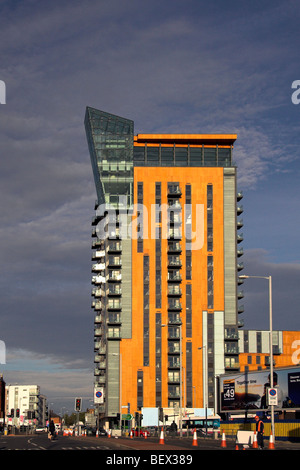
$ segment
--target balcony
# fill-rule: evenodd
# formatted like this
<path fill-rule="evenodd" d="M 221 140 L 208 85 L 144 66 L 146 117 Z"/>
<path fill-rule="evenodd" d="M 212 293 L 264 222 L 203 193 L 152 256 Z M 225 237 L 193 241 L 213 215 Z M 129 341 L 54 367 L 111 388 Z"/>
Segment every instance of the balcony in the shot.
<path fill-rule="evenodd" d="M 244 291 L 238 291 L 237 297 L 239 298 L 237 299 L 241 299 L 244 298 Z"/>
<path fill-rule="evenodd" d="M 92 266 L 92 271 L 95 272 L 104 271 L 105 269 L 105 263 L 94 263 Z"/>
<path fill-rule="evenodd" d="M 182 207 L 179 201 L 175 200 L 173 201 L 169 201 L 168 204 L 168 210 L 173 211 L 179 211 L 183 208 Z"/>
<path fill-rule="evenodd" d="M 99 337 L 103 335 L 103 331 L 102 328 L 95 328 L 94 333 L 94 335 L 95 337 Z"/>
<path fill-rule="evenodd" d="M 174 360 L 169 360 L 168 363 L 168 368 L 171 369 L 179 369 L 180 367 L 180 362 L 179 358 L 175 357 L 174 356 Z"/>
<path fill-rule="evenodd" d="M 178 311 L 182 310 L 182 306 L 180 301 L 174 301 L 177 299 L 169 299 L 168 308 L 168 310 Z"/>
<path fill-rule="evenodd" d="M 121 323 L 121 317 L 119 313 L 109 313 L 108 315 L 107 324 L 116 325 L 118 324 L 119 326 Z"/>
<path fill-rule="evenodd" d="M 243 256 L 244 253 L 243 248 L 241 248 L 237 250 L 237 256 L 239 257 Z"/>
<path fill-rule="evenodd" d="M 105 252 L 106 251 L 102 250 L 97 251 L 99 250 L 92 252 L 92 260 L 95 260 L 100 258 L 104 258 L 105 256 Z"/>
<path fill-rule="evenodd" d="M 97 288 L 93 288 L 92 291 L 92 296 L 97 297 L 101 297 L 105 296 L 105 291 L 103 289 Z"/>
<path fill-rule="evenodd" d="M 171 297 L 175 297 L 182 296 L 182 291 L 180 287 L 178 286 L 174 286 L 170 285 L 172 286 L 168 286 L 168 296 Z"/>
<path fill-rule="evenodd" d="M 179 343 L 171 342 L 168 346 L 168 354 L 180 354 L 180 347 Z"/>
<path fill-rule="evenodd" d="M 96 301 L 97 302 L 93 301 L 91 307 L 98 311 L 103 309 L 103 305 L 102 302 Z"/>
<path fill-rule="evenodd" d="M 117 242 L 110 241 L 108 248 L 108 253 L 117 253 L 122 251 L 122 246 L 120 241 L 115 241 Z"/>
<path fill-rule="evenodd" d="M 241 234 L 237 234 L 237 243 L 239 243 L 243 241 L 244 240 L 242 232 Z"/>
<path fill-rule="evenodd" d="M 225 358 L 225 370 L 239 370 L 240 366 L 240 365 L 237 359 L 235 358 Z"/>
<path fill-rule="evenodd" d="M 97 275 L 99 276 L 93 276 L 92 279 L 92 283 L 98 285 L 106 282 L 106 280 L 105 276 Z"/>
<path fill-rule="evenodd" d="M 121 281 L 122 279 L 122 274 L 119 272 L 109 272 L 108 276 L 108 280 L 111 281 Z"/>
<path fill-rule="evenodd" d="M 241 229 L 242 228 L 244 224 L 243 225 L 243 220 L 241 219 L 242 220 L 237 220 L 237 229 Z"/>
<path fill-rule="evenodd" d="M 240 205 L 238 206 L 237 207 L 237 215 L 239 215 L 243 213 L 243 207 L 244 206 Z"/>
<path fill-rule="evenodd" d="M 180 225 L 182 223 L 181 214 L 177 212 L 173 213 L 175 212 L 170 211 L 169 214 L 168 219 L 168 223 L 174 225 Z"/>
<path fill-rule="evenodd" d="M 180 272 L 173 271 L 175 272 L 170 271 L 169 273 L 168 271 L 168 282 L 181 282 L 182 280 L 182 278 Z"/>
<path fill-rule="evenodd" d="M 109 310 L 120 310 L 122 306 L 121 303 L 121 299 L 119 298 L 109 298 L 108 301 L 107 306 Z"/>
<path fill-rule="evenodd" d="M 181 229 L 177 228 L 169 228 L 167 235 L 168 240 L 181 240 L 182 238 L 182 236 Z"/>
<path fill-rule="evenodd" d="M 168 191 L 167 193 L 168 197 L 174 197 L 178 198 L 182 196 L 182 193 L 179 185 L 169 185 L 168 187 Z"/>
<path fill-rule="evenodd" d="M 118 327 L 109 327 L 107 333 L 107 339 L 112 340 L 116 339 L 117 340 L 121 339 L 120 328 Z"/>
<path fill-rule="evenodd" d="M 97 315 L 96 317 L 95 315 L 94 323 L 97 324 L 101 324 L 103 321 L 102 315 Z"/>
<path fill-rule="evenodd" d="M 240 190 L 237 194 L 237 201 L 240 201 L 243 197 L 243 192 L 241 191 Z"/>
<path fill-rule="evenodd" d="M 180 242 L 173 242 L 172 241 L 168 243 L 168 253 L 181 253 L 182 250 Z"/>
<path fill-rule="evenodd" d="M 182 267 L 182 263 L 180 258 L 179 257 L 169 256 L 168 259 L 168 267 L 173 268 L 180 268 Z"/>
<path fill-rule="evenodd" d="M 237 270 L 240 271 L 244 269 L 244 264 L 242 263 L 238 263 L 237 266 Z"/>
<path fill-rule="evenodd" d="M 120 268 L 122 265 L 122 261 L 120 257 L 117 257 L 109 256 L 108 262 L 108 266 L 113 268 L 114 267 Z"/>
<path fill-rule="evenodd" d="M 244 305 L 239 305 L 238 308 L 238 314 L 240 314 L 244 313 Z"/>

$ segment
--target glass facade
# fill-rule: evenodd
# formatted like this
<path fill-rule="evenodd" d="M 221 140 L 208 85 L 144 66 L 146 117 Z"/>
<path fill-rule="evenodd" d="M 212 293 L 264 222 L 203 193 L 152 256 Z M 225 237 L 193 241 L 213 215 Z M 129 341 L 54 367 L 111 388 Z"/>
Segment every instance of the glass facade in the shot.
<path fill-rule="evenodd" d="M 232 167 L 232 147 L 210 147 L 202 145 L 202 146 L 178 146 L 174 145 L 170 146 L 157 145 L 155 146 L 146 144 L 142 146 L 134 146 L 133 159 L 134 166 L 193 166 L 197 167 L 201 166 L 212 167 Z"/>
<path fill-rule="evenodd" d="M 134 128 L 133 121 L 91 108 L 86 109 L 85 126 L 98 199 L 98 204 L 102 204 L 106 203 L 118 208 L 120 195 L 122 198 L 122 202 L 129 206 L 132 204 L 133 196 L 133 130 Z"/>

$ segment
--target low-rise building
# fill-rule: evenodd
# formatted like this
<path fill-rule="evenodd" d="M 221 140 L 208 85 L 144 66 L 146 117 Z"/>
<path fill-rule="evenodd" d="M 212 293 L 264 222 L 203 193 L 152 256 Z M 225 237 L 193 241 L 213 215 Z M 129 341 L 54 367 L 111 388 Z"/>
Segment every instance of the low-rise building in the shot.
<path fill-rule="evenodd" d="M 37 385 L 6 385 L 6 424 L 19 427 L 24 425 L 25 426 L 43 425 L 42 419 L 43 415 L 42 410 L 42 401 L 40 395 L 40 387 Z"/>

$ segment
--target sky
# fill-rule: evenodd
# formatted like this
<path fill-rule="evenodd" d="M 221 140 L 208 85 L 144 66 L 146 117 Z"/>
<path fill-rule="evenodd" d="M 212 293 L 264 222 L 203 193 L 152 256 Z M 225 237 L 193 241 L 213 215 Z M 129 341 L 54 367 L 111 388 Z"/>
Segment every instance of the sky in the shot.
<path fill-rule="evenodd" d="M 6 85 L 5 102 L 0 104 L 0 291 L 0 338 L 6 345 L 6 361 L 0 368 L 6 383 L 38 384 L 53 410 L 59 413 L 74 411 L 74 397 L 82 396 L 84 408 L 92 405 L 93 393 L 93 313 L 91 306 L 91 225 L 96 194 L 84 128 L 85 108 L 89 106 L 134 120 L 136 133 L 237 133 L 233 159 L 238 167 L 238 189 L 243 191 L 244 275 L 273 276 L 273 329 L 300 331 L 299 309 L 300 299 L 300 230 L 299 209 L 300 135 L 299 130 L 300 106 L 292 102 L 292 82 L 300 79 L 299 60 L 300 36 L 298 31 L 300 18 L 299 3 L 293 0 L 252 1 L 152 0 L 88 0 L 84 2 L 60 0 L 0 0 L 0 78 Z M 241 316 L 247 329 L 268 329 L 268 285 L 266 280 L 247 279 L 243 285 L 245 313 Z"/>

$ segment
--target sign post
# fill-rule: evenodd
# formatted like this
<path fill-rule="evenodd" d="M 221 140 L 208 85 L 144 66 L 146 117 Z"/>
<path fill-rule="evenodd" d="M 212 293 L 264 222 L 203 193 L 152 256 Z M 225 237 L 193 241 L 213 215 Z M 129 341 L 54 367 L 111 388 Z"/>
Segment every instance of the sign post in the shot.
<path fill-rule="evenodd" d="M 268 388 L 268 402 L 269 406 L 277 406 L 278 404 L 278 398 L 277 389 L 275 388 Z"/>

